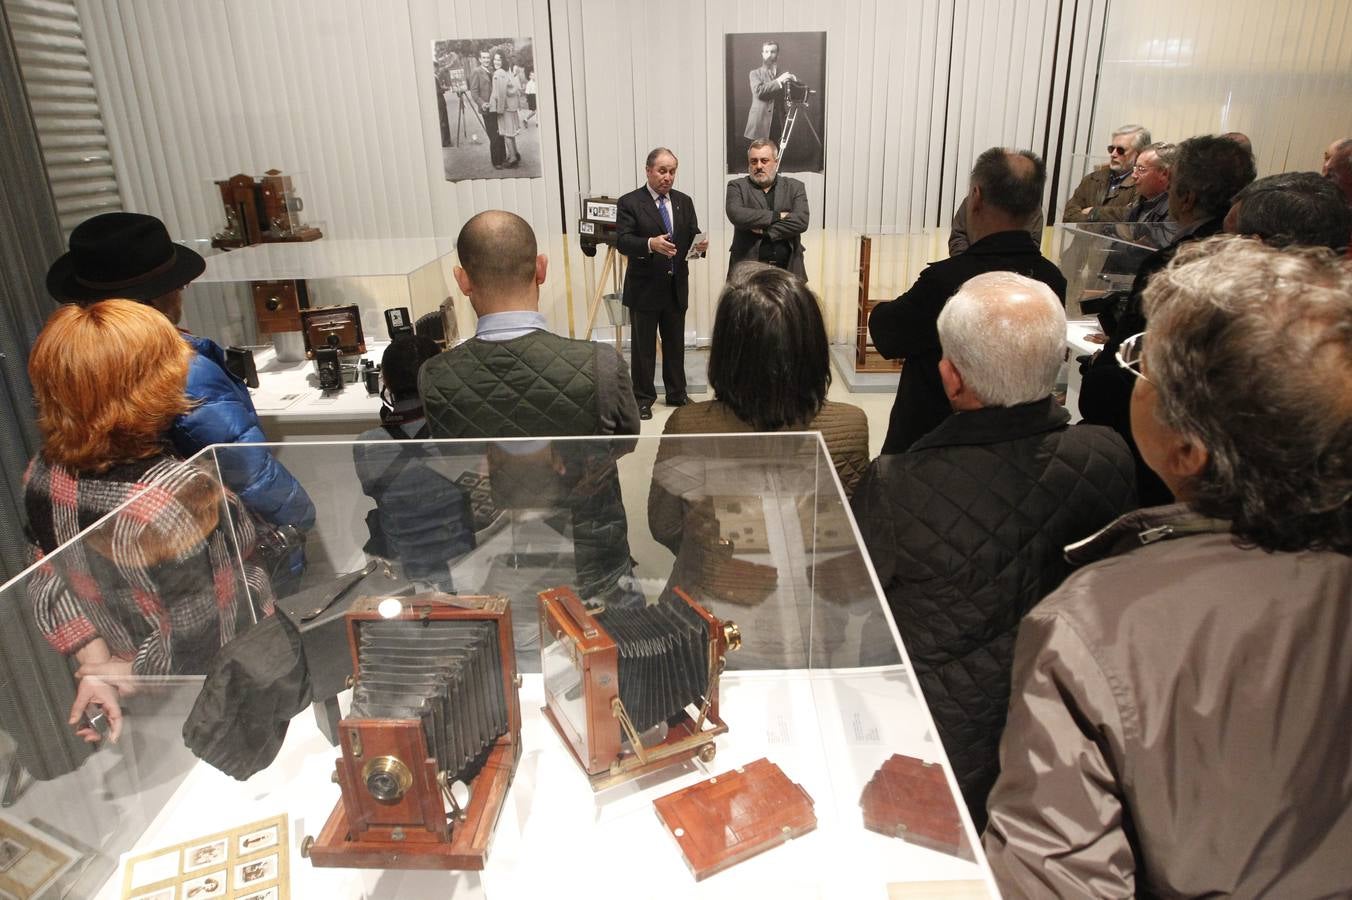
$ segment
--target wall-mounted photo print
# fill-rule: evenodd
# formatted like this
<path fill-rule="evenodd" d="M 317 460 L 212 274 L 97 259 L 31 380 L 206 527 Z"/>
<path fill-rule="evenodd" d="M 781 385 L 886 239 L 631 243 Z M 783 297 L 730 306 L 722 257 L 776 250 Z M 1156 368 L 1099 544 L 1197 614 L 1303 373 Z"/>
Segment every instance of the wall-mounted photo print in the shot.
<path fill-rule="evenodd" d="M 727 174 L 746 173 L 746 151 L 751 142 L 762 137 L 773 141 L 780 147 L 780 172 L 820 172 L 824 171 L 826 74 L 826 31 L 726 34 L 726 96 Z"/>
<path fill-rule="evenodd" d="M 434 84 L 445 180 L 453 181 L 487 178 L 534 178 L 542 175 L 537 96 L 538 85 L 532 38 L 450 39 L 433 42 Z"/>

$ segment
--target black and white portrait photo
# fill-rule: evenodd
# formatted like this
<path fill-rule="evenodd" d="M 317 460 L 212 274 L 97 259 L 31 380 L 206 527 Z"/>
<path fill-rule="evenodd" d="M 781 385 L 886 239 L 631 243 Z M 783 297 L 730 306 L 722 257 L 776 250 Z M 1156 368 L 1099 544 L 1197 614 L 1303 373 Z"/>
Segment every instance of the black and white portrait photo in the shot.
<path fill-rule="evenodd" d="M 726 96 L 727 174 L 745 174 L 747 146 L 755 139 L 766 138 L 780 146 L 780 172 L 822 172 L 824 168 L 825 112 L 826 32 L 744 33 L 726 35 Z"/>
<path fill-rule="evenodd" d="M 534 178 L 542 175 L 536 88 L 536 77 L 532 38 L 447 39 L 433 42 L 434 84 L 445 178 L 449 181 L 489 178 Z"/>

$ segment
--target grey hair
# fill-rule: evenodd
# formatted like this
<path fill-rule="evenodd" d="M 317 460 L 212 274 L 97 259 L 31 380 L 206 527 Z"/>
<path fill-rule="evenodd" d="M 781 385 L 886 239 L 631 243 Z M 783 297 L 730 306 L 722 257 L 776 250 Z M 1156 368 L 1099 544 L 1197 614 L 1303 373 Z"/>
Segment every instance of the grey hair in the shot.
<path fill-rule="evenodd" d="M 1164 425 L 1204 446 L 1209 458 L 1192 486 L 1191 505 L 1207 516 L 1230 520 L 1232 532 L 1243 542 L 1274 551 L 1329 550 L 1352 553 L 1352 265 L 1323 248 L 1273 248 L 1240 236 L 1222 236 L 1185 245 L 1166 269 L 1152 277 L 1143 297 L 1150 328 L 1145 344 L 1146 373 L 1158 396 L 1154 414 Z"/>
<path fill-rule="evenodd" d="M 1052 392 L 1064 355 L 1067 317 L 1059 299 L 1045 283 L 1011 272 L 989 272 L 969 279 L 947 303 L 938 318 L 938 331 L 945 358 L 960 372 L 966 385 L 984 406 L 1007 407 L 1040 400 Z"/>
<path fill-rule="evenodd" d="M 1120 135 L 1133 136 L 1134 149 L 1138 151 L 1145 148 L 1151 141 L 1151 134 L 1149 130 L 1143 126 L 1134 124 L 1128 124 L 1115 129 L 1111 135 L 1115 137 Z"/>
<path fill-rule="evenodd" d="M 1160 141 L 1149 144 L 1139 152 L 1151 151 L 1155 153 L 1160 167 L 1167 173 L 1171 173 L 1177 158 L 1177 145 L 1170 142 Z"/>
<path fill-rule="evenodd" d="M 777 143 L 767 138 L 757 138 L 748 145 L 748 153 L 753 150 L 766 147 L 771 148 L 775 159 L 778 160 L 779 156 L 779 148 Z"/>
<path fill-rule="evenodd" d="M 660 146 L 650 151 L 646 159 L 645 168 L 651 168 L 659 157 L 664 154 L 671 156 L 673 160 L 680 163 L 673 151 L 666 147 Z"/>

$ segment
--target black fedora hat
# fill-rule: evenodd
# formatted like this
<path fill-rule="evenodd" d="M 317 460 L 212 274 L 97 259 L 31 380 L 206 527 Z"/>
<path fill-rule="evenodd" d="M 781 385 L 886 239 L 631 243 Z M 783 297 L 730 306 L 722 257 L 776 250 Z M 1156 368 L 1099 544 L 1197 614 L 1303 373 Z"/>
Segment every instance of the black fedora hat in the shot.
<path fill-rule="evenodd" d="M 47 290 L 57 300 L 63 302 L 91 302 L 104 299 L 119 298 L 148 301 L 182 287 L 200 275 L 205 270 L 205 261 L 195 251 L 172 242 L 164 225 L 157 217 L 137 213 L 113 212 L 95 216 L 79 224 L 71 233 L 68 252 L 53 262 L 47 276 Z"/>

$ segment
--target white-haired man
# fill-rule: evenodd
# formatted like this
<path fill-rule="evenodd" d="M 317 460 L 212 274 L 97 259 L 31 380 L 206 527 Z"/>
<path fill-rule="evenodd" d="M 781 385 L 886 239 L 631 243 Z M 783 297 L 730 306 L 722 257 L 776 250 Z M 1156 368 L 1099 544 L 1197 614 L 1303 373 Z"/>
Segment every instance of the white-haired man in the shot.
<path fill-rule="evenodd" d="M 938 368 L 954 414 L 901 453 L 881 456 L 871 464 L 855 494 L 854 508 L 865 542 L 977 828 L 984 826 L 986 796 L 998 772 L 998 742 L 1004 723 L 1015 634 L 1020 618 L 1071 571 L 1062 557 L 1063 545 L 1087 536 L 1135 505 L 1133 461 L 1125 442 L 1109 428 L 1069 424 L 1069 415 L 1051 395 L 1063 355 L 1066 317 L 1058 297 L 1045 283 L 1010 272 L 989 272 L 966 281 L 937 318 L 943 355 Z"/>
<path fill-rule="evenodd" d="M 1124 125 L 1114 131 L 1108 146 L 1108 163 L 1091 170 L 1081 181 L 1066 204 L 1061 217 L 1063 222 L 1105 221 L 1120 220 L 1137 198 L 1136 183 L 1133 176 L 1133 167 L 1141 150 L 1151 143 L 1151 133 L 1141 125 Z"/>

